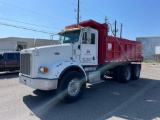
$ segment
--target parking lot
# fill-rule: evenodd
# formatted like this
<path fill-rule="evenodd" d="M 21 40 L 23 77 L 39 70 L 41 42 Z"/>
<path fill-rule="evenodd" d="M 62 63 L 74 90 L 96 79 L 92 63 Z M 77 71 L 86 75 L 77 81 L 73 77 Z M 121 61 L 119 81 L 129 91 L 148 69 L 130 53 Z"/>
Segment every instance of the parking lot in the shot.
<path fill-rule="evenodd" d="M 86 90 L 83 96 L 80 101 L 70 104 L 63 103 L 58 100 L 56 95 L 52 92 L 44 92 L 32 89 L 19 83 L 18 76 L 18 72 L 12 73 L 0 73 L 0 120 L 35 120 L 39 119 L 46 120 L 103 120 L 107 119 L 112 120 L 122 119 L 137 120 L 147 120 L 156 119 L 154 120 L 160 119 L 160 64 L 150 64 L 152 63 L 146 64 L 145 62 L 142 66 L 141 76 L 139 80 L 132 81 L 126 84 L 116 82 L 111 79 L 109 79 L 102 83 L 95 85 L 88 85 Z"/>

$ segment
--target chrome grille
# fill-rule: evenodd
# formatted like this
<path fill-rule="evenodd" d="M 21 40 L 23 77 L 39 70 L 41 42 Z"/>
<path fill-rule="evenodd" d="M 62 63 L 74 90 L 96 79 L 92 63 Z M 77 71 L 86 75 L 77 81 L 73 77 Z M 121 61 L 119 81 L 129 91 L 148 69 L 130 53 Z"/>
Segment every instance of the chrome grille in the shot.
<path fill-rule="evenodd" d="M 20 57 L 20 73 L 28 75 L 30 75 L 30 57 L 31 55 L 27 53 L 28 54 L 21 54 Z"/>

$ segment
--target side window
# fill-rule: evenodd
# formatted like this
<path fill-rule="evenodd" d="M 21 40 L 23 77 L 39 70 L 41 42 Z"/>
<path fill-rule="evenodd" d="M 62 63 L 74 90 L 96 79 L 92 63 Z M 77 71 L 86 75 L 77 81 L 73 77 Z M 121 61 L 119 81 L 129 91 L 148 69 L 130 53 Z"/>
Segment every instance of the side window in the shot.
<path fill-rule="evenodd" d="M 14 54 L 10 53 L 7 54 L 7 59 L 11 60 L 15 59 L 14 56 Z"/>
<path fill-rule="evenodd" d="M 95 44 L 95 34 L 93 33 L 91 33 L 91 43 L 89 44 Z"/>
<path fill-rule="evenodd" d="M 88 44 L 87 42 L 87 32 L 84 32 L 83 35 L 82 40 L 82 44 Z M 88 43 L 91 44 L 95 44 L 95 33 L 91 33 L 91 43 Z"/>
<path fill-rule="evenodd" d="M 82 44 L 87 44 L 87 32 L 84 32 L 83 35 L 82 40 Z"/>

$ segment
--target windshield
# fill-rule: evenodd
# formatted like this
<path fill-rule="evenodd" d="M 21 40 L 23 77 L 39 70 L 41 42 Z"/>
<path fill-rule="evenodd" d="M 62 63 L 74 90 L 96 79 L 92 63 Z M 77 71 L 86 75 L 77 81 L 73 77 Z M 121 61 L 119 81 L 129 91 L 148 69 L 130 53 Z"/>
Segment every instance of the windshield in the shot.
<path fill-rule="evenodd" d="M 60 34 L 60 43 L 74 43 L 79 41 L 80 31 L 81 30 L 77 30 L 75 31 L 71 31 L 65 32 Z"/>

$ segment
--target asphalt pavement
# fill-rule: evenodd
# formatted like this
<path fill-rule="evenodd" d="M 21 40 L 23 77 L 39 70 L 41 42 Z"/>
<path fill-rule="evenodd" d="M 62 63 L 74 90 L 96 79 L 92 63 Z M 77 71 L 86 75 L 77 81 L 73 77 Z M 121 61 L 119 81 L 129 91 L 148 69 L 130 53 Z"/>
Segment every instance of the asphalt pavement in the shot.
<path fill-rule="evenodd" d="M 58 97 L 53 91 L 47 92 L 32 89 L 19 83 L 18 76 L 18 72 L 12 73 L 6 73 L 4 72 L 0 73 L 0 120 L 40 120 L 38 119 L 47 120 L 107 120 L 126 120 L 124 119 L 133 120 L 152 120 L 150 119 L 160 120 L 160 64 L 143 64 L 142 67 L 141 75 L 139 80 L 134 80 L 129 83 L 125 84 L 123 83 L 119 83 L 110 78 L 109 78 L 103 83 L 95 85 L 88 85 L 85 92 L 80 101 L 71 104 L 67 104 L 59 101 Z"/>

